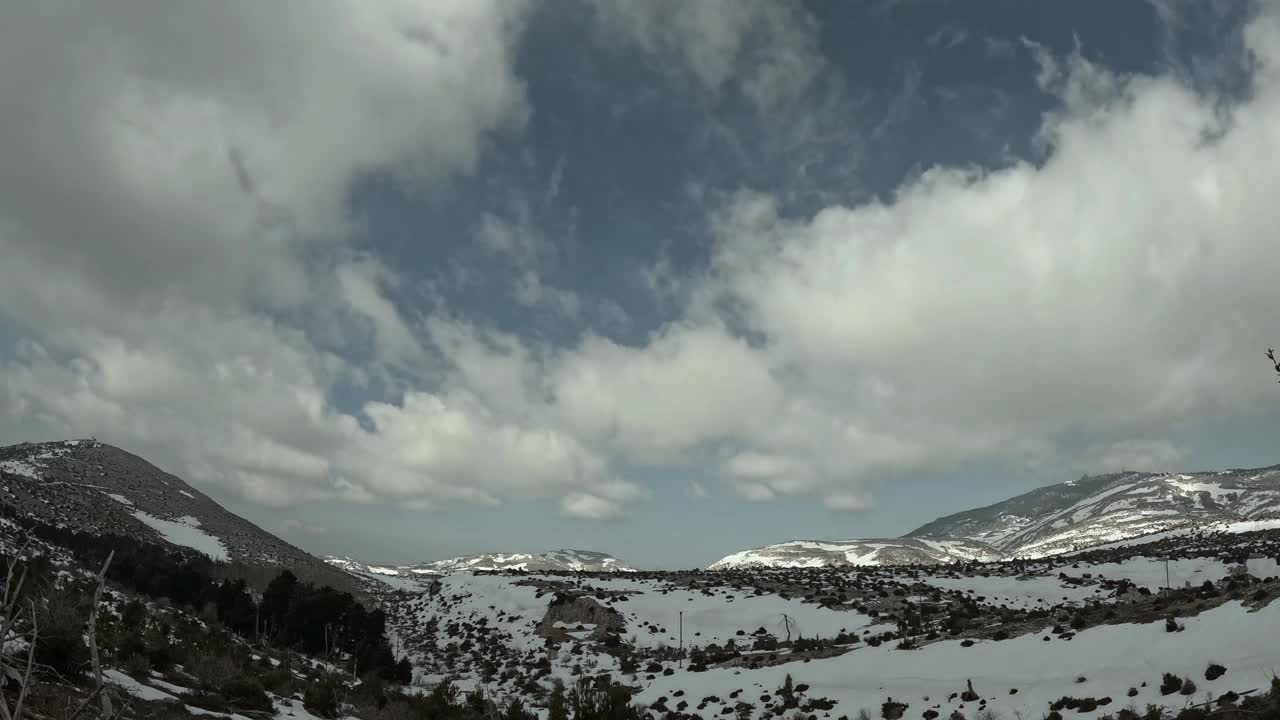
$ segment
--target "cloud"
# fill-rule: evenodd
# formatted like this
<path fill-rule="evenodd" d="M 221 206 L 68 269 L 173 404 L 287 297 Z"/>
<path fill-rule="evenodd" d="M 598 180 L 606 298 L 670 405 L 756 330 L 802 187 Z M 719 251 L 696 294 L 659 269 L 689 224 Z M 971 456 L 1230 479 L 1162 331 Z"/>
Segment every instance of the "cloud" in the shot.
<path fill-rule="evenodd" d="M 1161 438 L 1174 420 L 1252 412 L 1270 370 L 1258 355 L 1271 339 L 1280 209 L 1268 191 L 1280 181 L 1280 29 L 1270 15 L 1255 20 L 1243 37 L 1256 58 L 1251 95 L 1230 100 L 1191 89 L 1176 76 L 1121 76 L 1076 57 L 1043 59 L 1041 81 L 1061 102 L 1040 129 L 1043 158 L 996 169 L 933 167 L 883 199 L 795 214 L 783 194 L 742 189 L 709 204 L 706 270 L 651 268 L 672 320 L 624 343 L 585 329 L 567 341 L 500 330 L 447 305 L 424 309 L 405 302 L 407 278 L 363 246 L 345 198 L 360 176 L 378 172 L 428 192 L 475 170 L 488 138 L 520 128 L 529 111 L 513 58 L 527 11 L 522 3 L 467 1 L 421 10 L 410 4 L 306 6 L 203 7 L 141 16 L 13 9 L 0 26 L 6 100 L 0 116 L 0 311 L 14 334 L 0 355 L 0 409 L 9 425 L 117 442 L 199 482 L 222 484 L 259 503 L 284 507 L 301 500 L 394 501 L 422 509 L 549 499 L 568 517 L 617 520 L 650 494 L 619 467 L 690 467 L 753 502 L 811 496 L 833 510 L 864 510 L 879 483 L 976 459 L 1034 463 L 1060 452 L 1073 432 L 1100 438 L 1086 453 L 1102 467 L 1175 463 L 1183 452 Z M 792 5 L 749 3 L 599 4 L 604 26 L 716 92 L 731 86 L 762 106 L 778 102 L 818 64 L 810 20 Z M 512 269 L 511 299 L 580 322 L 588 304 L 547 280 L 556 245 L 517 210 L 481 217 L 475 239 Z M 744 50 L 749 41 L 777 46 L 761 54 Z"/>
<path fill-rule="evenodd" d="M 21 337 L 3 357 L 0 409 L 34 433 L 91 434 L 139 451 L 198 482 L 222 484 L 259 503 L 282 506 L 301 499 L 340 498 L 363 503 L 386 498 L 480 503 L 588 488 L 606 499 L 632 496 L 598 455 L 561 431 L 503 419 L 463 387 L 427 391 L 396 378 L 395 370 L 431 376 L 435 360 L 425 357 L 421 319 L 400 301 L 401 279 L 375 255 L 351 248 L 358 222 L 348 215 L 348 193 L 365 172 L 389 174 L 403 185 L 428 191 L 474 170 L 489 136 L 520 129 L 528 112 L 522 83 L 514 72 L 514 51 L 528 12 L 526 3 L 465 1 L 421 7 L 407 1 L 362 5 L 215 7 L 86 16 L 82 8 L 9 9 L 0 28 L 6 97 L 0 135 L 0 306 Z"/>
<path fill-rule="evenodd" d="M 872 505 L 871 499 L 866 495 L 847 493 L 837 493 L 823 498 L 823 505 L 829 509 L 840 511 L 860 511 L 870 508 Z"/>
<path fill-rule="evenodd" d="M 557 159 L 550 176 L 548 180 L 547 188 L 544 197 L 544 205 L 549 205 L 555 201 L 559 196 L 564 175 L 567 165 L 567 156 L 562 153 Z"/>
<path fill-rule="evenodd" d="M 691 481 L 686 489 L 686 495 L 692 498 L 700 500 L 707 499 L 711 496 L 710 492 L 704 485 L 697 481 Z"/>
<path fill-rule="evenodd" d="M 1185 451 L 1173 445 L 1167 440 L 1144 441 L 1140 440 L 1123 440 L 1104 447 L 1093 448 L 1091 453 L 1097 457 L 1097 468 L 1104 472 L 1135 471 L 1160 472 L 1174 471 L 1177 464 L 1186 457 Z"/>
<path fill-rule="evenodd" d="M 770 111 L 805 92 L 824 63 L 817 41 L 818 22 L 795 4 L 765 0 L 708 0 L 692 3 L 669 0 L 645 3 L 617 3 L 604 0 L 588 0 L 599 26 L 610 38 L 639 48 L 668 74 L 690 77 L 703 88 L 717 93 L 732 86 L 763 111 Z"/>
<path fill-rule="evenodd" d="M 575 493 L 565 497 L 562 501 L 561 506 L 562 514 L 568 517 L 595 520 L 606 520 L 615 519 L 623 515 L 622 508 L 618 503 L 586 493 Z"/>
<path fill-rule="evenodd" d="M 323 527 L 310 524 L 296 518 L 288 518 L 282 522 L 280 527 L 281 531 L 287 534 L 294 533 L 302 533 L 308 535 L 322 535 L 327 533 L 327 529 Z"/>

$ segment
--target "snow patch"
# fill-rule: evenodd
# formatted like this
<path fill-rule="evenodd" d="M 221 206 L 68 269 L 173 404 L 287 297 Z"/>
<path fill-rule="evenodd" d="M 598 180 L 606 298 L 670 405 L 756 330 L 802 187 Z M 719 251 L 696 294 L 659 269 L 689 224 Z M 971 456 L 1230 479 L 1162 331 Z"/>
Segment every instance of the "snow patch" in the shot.
<path fill-rule="evenodd" d="M 183 516 L 173 520 L 160 519 L 136 509 L 133 514 L 137 519 L 156 530 L 164 539 L 173 544 L 195 549 L 215 561 L 225 561 L 229 559 L 229 553 L 220 539 L 203 531 L 197 518 L 190 516 Z"/>
<path fill-rule="evenodd" d="M 145 701 L 154 701 L 177 700 L 176 696 L 144 684 L 123 673 L 113 669 L 103 670 L 103 675 L 106 681 L 121 688 L 138 699 Z"/>

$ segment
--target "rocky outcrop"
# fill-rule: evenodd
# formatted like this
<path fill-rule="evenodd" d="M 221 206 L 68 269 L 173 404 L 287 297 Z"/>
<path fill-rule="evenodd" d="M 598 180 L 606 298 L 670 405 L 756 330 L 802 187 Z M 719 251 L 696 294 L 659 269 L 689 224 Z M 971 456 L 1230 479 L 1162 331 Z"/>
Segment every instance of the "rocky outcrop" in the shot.
<path fill-rule="evenodd" d="M 617 610 L 602 605 L 590 596 L 557 593 L 549 604 L 547 610 L 538 626 L 538 635 L 553 640 L 565 640 L 570 639 L 569 631 L 579 626 L 594 626 L 586 639 L 605 643 L 611 634 L 615 636 L 621 634 L 625 627 L 625 620 Z"/>

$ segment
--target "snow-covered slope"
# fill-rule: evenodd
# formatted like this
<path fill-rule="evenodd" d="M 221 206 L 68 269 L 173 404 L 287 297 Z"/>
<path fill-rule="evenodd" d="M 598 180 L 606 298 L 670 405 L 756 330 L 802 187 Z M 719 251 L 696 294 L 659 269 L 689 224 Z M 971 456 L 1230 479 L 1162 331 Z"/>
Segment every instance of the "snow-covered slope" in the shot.
<path fill-rule="evenodd" d="M 1089 477 L 1035 490 L 998 504 L 941 518 L 907 534 L 914 538 L 970 539 L 985 542 L 1011 557 L 1041 557 L 1172 529 L 1280 516 L 1280 465 L 1256 470 L 1163 474 L 1131 472 Z"/>
<path fill-rule="evenodd" d="M 905 539 L 854 540 L 821 542 L 817 541 L 794 541 L 731 554 L 709 566 L 708 570 L 725 570 L 748 567 L 780 567 L 795 568 L 850 565 L 861 566 L 925 564 L 931 565 L 973 560 L 988 561 L 998 559 L 1002 554 L 983 543 L 965 540 Z"/>
<path fill-rule="evenodd" d="M 1280 465 L 1259 469 L 1188 473 L 1152 473 L 1130 472 L 1083 478 L 1037 489 L 987 507 L 970 510 L 939 518 L 898 539 L 830 541 L 795 541 L 731 554 L 708 567 L 714 571 L 742 567 L 815 567 L 834 565 L 940 564 L 971 560 L 987 561 L 1005 558 L 1039 558 L 1165 532 L 1280 519 Z"/>

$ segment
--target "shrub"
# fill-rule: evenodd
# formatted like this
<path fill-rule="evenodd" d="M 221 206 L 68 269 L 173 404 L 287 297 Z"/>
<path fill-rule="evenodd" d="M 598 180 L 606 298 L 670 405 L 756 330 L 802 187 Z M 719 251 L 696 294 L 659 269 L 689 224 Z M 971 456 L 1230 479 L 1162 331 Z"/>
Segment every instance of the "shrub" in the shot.
<path fill-rule="evenodd" d="M 1166 696 L 1174 693 L 1180 691 L 1182 684 L 1182 680 L 1172 673 L 1165 673 L 1162 678 L 1162 682 L 1159 689 L 1162 696 Z"/>
<path fill-rule="evenodd" d="M 1205 679 L 1209 681 L 1215 680 L 1225 674 L 1226 670 L 1224 666 L 1214 663 L 1210 663 L 1205 672 Z"/>
<path fill-rule="evenodd" d="M 144 675 L 150 671 L 151 667 L 151 663 L 147 657 L 138 653 L 134 653 L 125 658 L 121 666 L 121 670 L 126 674 L 131 676 Z"/>
<path fill-rule="evenodd" d="M 65 596 L 53 596 L 46 607 L 39 610 L 39 641 L 36 645 L 34 662 L 64 677 L 78 677 L 89 664 L 89 650 L 83 639 L 86 625 L 86 617 L 81 615 Z"/>
<path fill-rule="evenodd" d="M 303 700 L 304 708 L 310 712 L 322 717 L 331 718 L 337 714 L 337 696 L 335 684 L 332 680 L 328 679 L 311 684 L 304 693 Z"/>
<path fill-rule="evenodd" d="M 186 703 L 206 710 L 225 713 L 251 711 L 271 712 L 273 708 L 271 701 L 261 684 L 254 677 L 242 674 L 228 677 L 216 687 L 204 687 L 189 694 L 182 699 Z"/>
<path fill-rule="evenodd" d="M 1186 678 L 1183 682 L 1180 689 L 1180 694 L 1186 696 L 1192 695 L 1196 692 L 1197 688 L 1195 684 L 1190 678 Z"/>
<path fill-rule="evenodd" d="M 906 703 L 896 702 L 889 698 L 886 702 L 882 704 L 882 715 L 883 720 L 900 720 L 908 706 Z"/>
<path fill-rule="evenodd" d="M 273 706 L 261 683 L 253 676 L 240 674 L 227 679 L 219 689 L 230 706 L 235 710 L 260 711 L 273 711 Z"/>
<path fill-rule="evenodd" d="M 1087 621 L 1082 614 L 1076 614 L 1070 622 L 1071 628 L 1078 631 L 1084 629 L 1087 625 Z"/>

